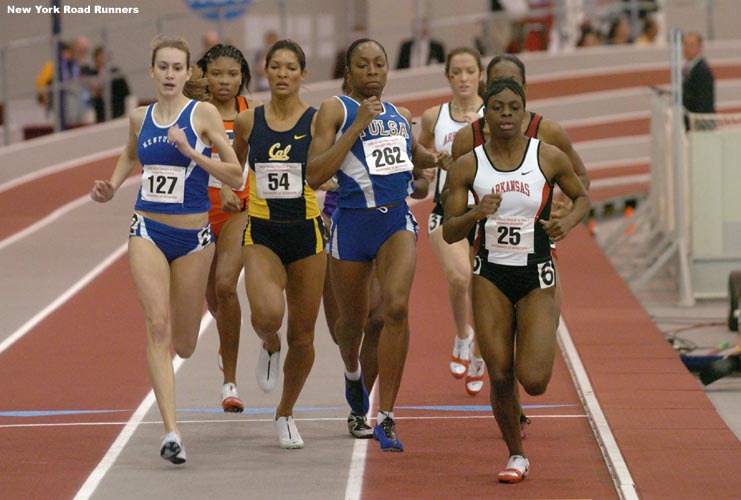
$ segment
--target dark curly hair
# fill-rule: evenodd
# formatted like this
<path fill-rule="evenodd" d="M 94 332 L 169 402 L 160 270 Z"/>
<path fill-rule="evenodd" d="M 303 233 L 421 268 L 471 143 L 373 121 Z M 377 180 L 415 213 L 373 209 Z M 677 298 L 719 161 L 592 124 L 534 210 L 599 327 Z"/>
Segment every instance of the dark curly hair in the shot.
<path fill-rule="evenodd" d="M 242 77 L 242 81 L 239 90 L 240 92 L 247 87 L 251 79 L 251 74 L 249 65 L 243 54 L 239 49 L 232 45 L 217 44 L 207 51 L 196 63 L 205 77 L 209 63 L 221 57 L 226 57 L 231 58 L 239 63 Z"/>

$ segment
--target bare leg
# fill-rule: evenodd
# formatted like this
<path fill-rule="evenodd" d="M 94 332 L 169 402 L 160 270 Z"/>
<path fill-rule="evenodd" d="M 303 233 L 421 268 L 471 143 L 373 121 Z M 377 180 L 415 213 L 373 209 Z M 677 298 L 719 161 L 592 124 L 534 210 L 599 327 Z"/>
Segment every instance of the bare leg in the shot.
<path fill-rule="evenodd" d="M 219 334 L 224 373 L 223 383 L 235 383 L 239 346 L 241 323 L 242 315 L 237 290 L 238 281 L 243 265 L 241 240 L 247 213 L 243 212 L 229 219 L 224 225 L 217 244 L 215 279 L 215 293 L 217 297 L 218 307 L 215 317 Z"/>
<path fill-rule="evenodd" d="M 400 384 L 408 350 L 409 340 L 408 304 L 416 263 L 416 241 L 413 233 L 406 231 L 399 231 L 390 237 L 381 247 L 376 258 L 377 271 L 383 295 L 384 313 L 384 324 L 378 346 L 379 389 L 380 411 L 387 412 L 393 411 Z"/>
<path fill-rule="evenodd" d="M 283 388 L 281 400 L 276 410 L 276 417 L 292 415 L 294 407 L 313 365 L 315 353 L 314 348 L 314 329 L 321 301 L 326 265 L 326 258 L 324 252 L 294 262 L 288 266 L 288 281 L 286 292 L 288 306 L 287 351 L 285 358 Z"/>

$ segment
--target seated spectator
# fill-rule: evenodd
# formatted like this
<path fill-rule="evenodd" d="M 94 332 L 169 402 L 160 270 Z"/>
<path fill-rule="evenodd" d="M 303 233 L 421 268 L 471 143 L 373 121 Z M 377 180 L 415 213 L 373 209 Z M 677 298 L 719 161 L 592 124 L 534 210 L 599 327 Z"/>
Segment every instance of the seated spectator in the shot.
<path fill-rule="evenodd" d="M 629 44 L 633 42 L 632 38 L 630 25 L 625 18 L 620 17 L 612 21 L 608 34 L 606 42 L 609 45 Z"/>
<path fill-rule="evenodd" d="M 581 34 L 579 39 L 577 43 L 577 47 L 583 47 L 600 46 L 604 44 L 604 40 L 600 33 L 593 28 L 590 23 L 584 23 L 581 28 Z"/>
<path fill-rule="evenodd" d="M 413 38 L 403 41 L 400 47 L 396 69 L 401 69 L 415 67 L 425 66 L 436 62 L 441 63 L 445 63 L 445 51 L 442 43 L 430 37 L 427 21 L 424 19 L 414 21 L 413 28 Z"/>
<path fill-rule="evenodd" d="M 652 16 L 646 16 L 643 21 L 643 27 L 642 32 L 635 40 L 636 45 L 646 46 L 647 45 L 656 45 L 658 42 L 658 35 L 659 31 L 657 22 Z"/>

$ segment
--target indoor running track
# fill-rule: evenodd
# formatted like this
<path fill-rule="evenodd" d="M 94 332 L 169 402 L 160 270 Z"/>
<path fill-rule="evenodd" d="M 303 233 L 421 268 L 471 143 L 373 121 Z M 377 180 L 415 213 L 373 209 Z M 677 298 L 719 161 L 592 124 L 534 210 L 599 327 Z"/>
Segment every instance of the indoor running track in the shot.
<path fill-rule="evenodd" d="M 396 411 L 400 436 L 408 450 L 402 454 L 381 454 L 375 442 L 353 440 L 346 432 L 341 362 L 320 314 L 316 337 L 317 359 L 295 413 L 307 447 L 301 451 L 279 450 L 270 421 L 280 394 L 263 395 L 254 385 L 253 371 L 257 344 L 246 310 L 238 382 L 249 410 L 240 415 L 225 415 L 219 408 L 220 373 L 216 366 L 217 334 L 207 315 L 197 353 L 178 368 L 178 416 L 190 460 L 184 467 L 174 467 L 157 456 L 162 427 L 152 402 L 144 358 L 143 318 L 131 283 L 125 251 L 127 229 L 135 192 L 134 182 L 126 184 L 114 201 L 103 207 L 85 199 L 94 178 L 106 177 L 116 161 L 111 158 L 96 165 L 84 164 L 0 191 L 3 324 L 0 328 L 0 500 L 178 498 L 407 498 L 416 499 L 499 498 L 535 499 L 688 498 L 734 498 L 739 489 L 736 478 L 741 448 L 704 395 L 582 227 L 558 247 L 564 287 L 565 338 L 576 345 L 569 362 L 589 374 L 584 399 L 599 406 L 584 408 L 563 357 L 557 356 L 553 378 L 545 396 L 522 399 L 533 422 L 525 445 L 531 460 L 531 475 L 520 485 L 497 484 L 495 474 L 505 463 L 506 449 L 489 410 L 486 391 L 472 399 L 448 373 L 447 363 L 453 335 L 444 282 L 424 233 L 430 201 L 414 205 L 421 229 L 411 311 L 412 343 Z M 601 427 L 599 442 L 591 427 Z M 611 452 L 605 460 L 600 445 Z M 619 494 L 614 477 L 623 483 Z"/>

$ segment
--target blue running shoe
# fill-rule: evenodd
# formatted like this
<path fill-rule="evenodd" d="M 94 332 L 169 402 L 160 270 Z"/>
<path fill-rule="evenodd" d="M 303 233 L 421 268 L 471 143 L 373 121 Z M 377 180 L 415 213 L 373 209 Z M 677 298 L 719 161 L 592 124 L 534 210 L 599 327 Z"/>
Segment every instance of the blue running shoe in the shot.
<path fill-rule="evenodd" d="M 375 426 L 373 434 L 373 438 L 380 442 L 381 451 L 388 452 L 403 452 L 404 448 L 402 444 L 398 439 L 396 431 L 395 423 L 392 418 L 387 417 L 380 423 Z"/>
<path fill-rule="evenodd" d="M 369 410 L 369 396 L 362 377 L 356 381 L 349 380 L 345 375 L 346 400 L 355 414 L 363 416 L 367 414 Z"/>

